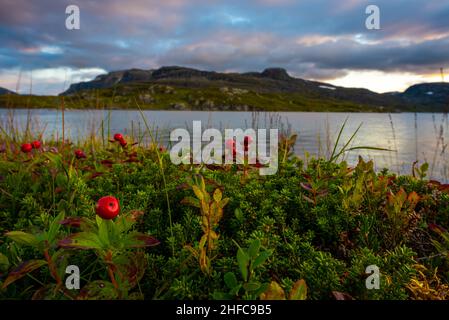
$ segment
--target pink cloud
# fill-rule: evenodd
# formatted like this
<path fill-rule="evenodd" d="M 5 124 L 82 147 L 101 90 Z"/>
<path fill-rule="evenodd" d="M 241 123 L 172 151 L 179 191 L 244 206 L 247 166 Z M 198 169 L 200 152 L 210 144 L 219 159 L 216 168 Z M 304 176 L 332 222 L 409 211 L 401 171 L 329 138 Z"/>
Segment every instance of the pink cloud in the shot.
<path fill-rule="evenodd" d="M 296 3 L 299 1 L 291 0 L 255 0 L 256 3 L 269 6 L 274 6 L 287 5 L 291 5 Z"/>

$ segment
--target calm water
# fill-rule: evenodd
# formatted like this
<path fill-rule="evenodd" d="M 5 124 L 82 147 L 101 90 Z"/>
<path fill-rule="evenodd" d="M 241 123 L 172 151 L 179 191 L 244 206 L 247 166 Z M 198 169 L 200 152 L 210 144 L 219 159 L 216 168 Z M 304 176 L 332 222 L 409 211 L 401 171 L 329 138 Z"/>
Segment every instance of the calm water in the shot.
<path fill-rule="evenodd" d="M 357 150 L 346 155 L 346 159 L 351 163 L 355 163 L 359 155 L 374 159 L 377 169 L 387 167 L 398 173 L 410 173 L 412 163 L 417 160 L 429 162 L 433 178 L 449 181 L 449 159 L 446 148 L 449 140 L 449 123 L 447 114 L 415 113 L 388 114 L 382 113 L 314 113 L 292 112 L 268 113 L 234 112 L 150 111 L 145 111 L 144 114 L 151 127 L 158 131 L 158 138 L 167 143 L 170 129 L 191 127 L 194 120 L 202 121 L 203 128 L 212 127 L 220 129 L 229 128 L 277 128 L 284 132 L 297 132 L 299 137 L 294 151 L 302 157 L 306 151 L 313 155 L 329 155 L 339 130 L 346 118 L 349 118 L 343 135 L 342 143 L 346 142 L 359 125 L 363 124 L 352 145 L 387 148 L 396 151 L 392 152 L 365 150 Z M 110 112 L 98 110 L 71 110 L 65 112 L 65 132 L 72 140 L 95 133 L 100 136 L 102 121 L 104 124 L 103 129 L 106 134 L 109 126 L 110 133 L 121 132 L 130 134 L 132 128 L 136 131 L 145 129 L 141 114 L 137 111 L 114 110 Z M 46 138 L 57 135 L 60 137 L 62 132 L 62 116 L 60 111 L 41 109 L 30 111 L 34 130 L 43 131 Z M 27 110 L 15 110 L 13 115 L 15 126 L 23 130 L 29 114 Z M 12 111 L 0 109 L 0 122 L 3 128 L 8 129 Z"/>

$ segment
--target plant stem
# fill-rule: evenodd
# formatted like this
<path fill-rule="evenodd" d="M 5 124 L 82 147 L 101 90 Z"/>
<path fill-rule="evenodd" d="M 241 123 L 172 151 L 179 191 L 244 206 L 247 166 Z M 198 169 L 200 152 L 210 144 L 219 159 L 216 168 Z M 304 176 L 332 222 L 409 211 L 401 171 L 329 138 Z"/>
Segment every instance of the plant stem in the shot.
<path fill-rule="evenodd" d="M 158 162 L 162 177 L 166 199 L 169 219 L 170 232 L 172 240 L 174 238 L 172 218 L 169 197 L 167 187 L 166 179 L 164 170 L 163 163 L 159 150 L 159 149 L 156 144 L 156 153 L 158 158 Z M 143 119 L 146 129 L 150 136 L 152 141 L 152 143 L 157 143 L 156 142 L 150 128 L 142 111 L 137 101 L 135 99 L 135 102 Z M 174 243 L 175 242 L 171 241 L 172 250 L 172 254 L 174 257 L 175 252 Z"/>
<path fill-rule="evenodd" d="M 50 272 L 53 278 L 56 280 L 58 288 L 62 283 L 62 281 L 58 274 L 55 266 L 50 256 L 47 247 L 44 251 L 44 255 L 48 264 Z"/>

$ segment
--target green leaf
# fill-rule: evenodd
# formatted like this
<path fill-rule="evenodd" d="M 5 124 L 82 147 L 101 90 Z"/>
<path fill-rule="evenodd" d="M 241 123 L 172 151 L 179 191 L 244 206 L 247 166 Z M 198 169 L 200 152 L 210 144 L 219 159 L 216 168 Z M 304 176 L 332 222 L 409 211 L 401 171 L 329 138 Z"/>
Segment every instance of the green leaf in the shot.
<path fill-rule="evenodd" d="M 248 252 L 251 259 L 255 259 L 257 256 L 259 252 L 260 246 L 261 248 L 261 243 L 259 239 L 254 239 L 256 240 L 253 240 L 248 249 Z"/>
<path fill-rule="evenodd" d="M 254 281 L 254 282 L 245 283 L 243 286 L 246 291 L 256 291 L 260 288 L 261 284 L 258 282 Z"/>
<path fill-rule="evenodd" d="M 223 208 L 229 203 L 230 199 L 229 198 L 225 198 L 221 200 L 219 204 L 219 207 L 222 208 Z"/>
<path fill-rule="evenodd" d="M 119 228 L 116 223 L 116 222 L 111 220 L 107 220 L 106 227 L 107 225 L 108 232 L 109 242 L 114 244 L 118 242 L 116 241 L 120 241 L 120 236 Z"/>
<path fill-rule="evenodd" d="M 347 122 L 348 118 L 346 118 L 337 136 L 337 138 L 334 144 L 333 150 L 330 157 L 330 161 L 334 161 L 333 160 L 335 156 L 338 145 L 341 138 L 342 134 Z"/>
<path fill-rule="evenodd" d="M 240 285 L 239 283 L 238 285 L 231 289 L 229 293 L 229 294 L 233 296 L 237 296 L 239 292 L 242 287 L 241 283 Z"/>
<path fill-rule="evenodd" d="M 240 208 L 236 208 L 234 212 L 234 214 L 236 218 L 239 222 L 243 222 L 244 218 L 244 216 L 242 210 Z"/>
<path fill-rule="evenodd" d="M 39 268 L 48 263 L 44 260 L 31 260 L 24 262 L 12 271 L 9 274 L 2 286 L 2 289 L 4 289 L 12 283 L 19 279 L 23 277 L 27 274 Z"/>
<path fill-rule="evenodd" d="M 234 273 L 233 272 L 229 272 L 224 275 L 224 281 L 228 288 L 231 289 L 235 288 L 238 284 L 237 279 Z"/>
<path fill-rule="evenodd" d="M 261 300 L 285 300 L 285 293 L 283 289 L 276 281 L 272 281 L 267 287 L 260 295 Z"/>
<path fill-rule="evenodd" d="M 141 280 L 144 275 L 147 266 L 147 262 L 144 251 L 141 250 L 119 254 L 113 257 L 113 263 L 116 268 L 116 279 L 123 293 L 123 289 L 128 291 L 135 287 Z"/>
<path fill-rule="evenodd" d="M 7 237 L 20 244 L 28 245 L 29 246 L 36 247 L 39 245 L 39 241 L 37 237 L 31 234 L 25 232 L 19 231 L 12 231 L 5 234 Z"/>
<path fill-rule="evenodd" d="M 380 151 L 393 152 L 397 150 L 395 150 L 384 148 L 377 147 L 363 146 L 355 146 L 357 147 L 353 147 L 346 149 L 346 151 L 361 150 L 369 150 Z"/>
<path fill-rule="evenodd" d="M 136 221 L 132 219 L 131 218 L 129 215 L 125 214 L 122 214 L 118 216 L 114 223 L 115 224 L 116 232 L 119 234 L 121 234 L 128 231 L 132 228 Z"/>
<path fill-rule="evenodd" d="M 215 291 L 212 295 L 212 298 L 215 300 L 230 300 L 234 297 L 233 296 L 227 293 L 219 292 Z"/>
<path fill-rule="evenodd" d="M 58 244 L 59 247 L 77 249 L 82 249 L 86 250 L 93 249 L 100 249 L 103 247 L 102 243 L 99 238 L 98 235 L 92 232 L 82 232 L 78 233 L 75 233 L 64 239 L 59 241 Z"/>
<path fill-rule="evenodd" d="M 193 185 L 192 188 L 194 192 L 198 199 L 202 200 L 204 199 L 204 195 L 202 191 L 195 185 Z"/>
<path fill-rule="evenodd" d="M 217 201 L 218 203 L 220 202 L 222 198 L 222 194 L 221 190 L 217 188 L 214 192 L 213 197 L 216 203 Z"/>
<path fill-rule="evenodd" d="M 8 257 L 1 253 L 0 254 L 0 272 L 7 271 L 10 265 Z"/>
<path fill-rule="evenodd" d="M 84 300 L 113 300 L 118 298 L 118 294 L 111 282 L 100 280 L 91 282 L 82 289 L 77 299 Z"/>
<path fill-rule="evenodd" d="M 123 239 L 123 243 L 124 247 L 129 248 L 137 248 L 150 247 L 155 246 L 160 244 L 160 241 L 154 237 L 150 235 L 147 235 L 139 232 L 135 232 L 128 235 Z"/>
<path fill-rule="evenodd" d="M 44 286 L 40 288 L 35 291 L 31 298 L 31 300 L 66 300 L 66 296 L 65 298 L 62 292 L 61 291 L 63 290 L 58 290 L 57 285 L 53 283 L 53 284 L 44 285 Z"/>
<path fill-rule="evenodd" d="M 270 257 L 271 253 L 271 252 L 267 250 L 260 253 L 258 257 L 254 260 L 253 265 L 253 267 L 254 269 L 260 266 Z"/>
<path fill-rule="evenodd" d="M 253 293 L 255 296 L 259 296 L 268 289 L 269 285 L 269 283 L 263 283 L 258 290 L 257 290 Z"/>
<path fill-rule="evenodd" d="M 427 172 L 429 168 L 429 164 L 427 162 L 423 164 L 422 164 L 420 168 L 421 173 L 423 176 L 424 177 L 425 177 L 425 173 Z"/>
<path fill-rule="evenodd" d="M 206 186 L 205 182 L 204 177 L 201 176 L 201 182 L 200 187 L 201 185 L 201 190 L 202 190 L 206 191 Z"/>
<path fill-rule="evenodd" d="M 237 252 L 237 260 L 240 270 L 242 277 L 245 282 L 248 280 L 248 270 L 249 262 L 250 258 L 242 248 L 239 248 Z"/>
<path fill-rule="evenodd" d="M 50 244 L 52 244 L 54 241 L 59 231 L 61 226 L 60 222 L 63 220 L 64 220 L 64 213 L 62 210 L 58 215 L 58 216 L 54 218 L 50 225 L 49 229 L 47 233 L 47 239 Z"/>
<path fill-rule="evenodd" d="M 106 246 L 107 246 L 110 244 L 109 233 L 109 229 L 108 224 L 112 222 L 109 220 L 105 220 L 97 216 L 98 234 L 98 236 L 101 242 Z"/>
<path fill-rule="evenodd" d="M 199 208 L 201 207 L 199 200 L 193 197 L 189 196 L 187 197 L 186 197 L 180 202 L 183 204 L 184 204 Z"/>
<path fill-rule="evenodd" d="M 307 286 L 304 280 L 302 279 L 300 280 L 298 280 L 293 286 L 290 292 L 289 296 L 289 300 L 306 300 L 307 296 Z"/>
<path fill-rule="evenodd" d="M 56 264 L 56 266 L 57 272 L 61 279 L 65 278 L 66 274 L 66 272 L 65 274 L 66 268 L 69 264 L 69 259 L 71 255 L 72 252 L 71 252 L 67 250 L 58 250 L 51 256 L 52 261 L 58 262 Z"/>
<path fill-rule="evenodd" d="M 47 153 L 43 153 L 44 157 L 46 157 L 51 162 L 58 168 L 62 166 L 62 159 L 60 154 L 53 153 L 49 152 L 45 152 Z"/>

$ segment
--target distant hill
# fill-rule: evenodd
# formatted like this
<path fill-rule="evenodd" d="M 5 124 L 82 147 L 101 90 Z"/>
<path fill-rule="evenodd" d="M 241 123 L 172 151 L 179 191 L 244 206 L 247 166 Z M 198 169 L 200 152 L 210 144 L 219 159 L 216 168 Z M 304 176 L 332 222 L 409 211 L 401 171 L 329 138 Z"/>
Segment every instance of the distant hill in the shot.
<path fill-rule="evenodd" d="M 408 88 L 405 92 L 401 94 L 402 98 L 406 101 L 414 104 L 419 105 L 425 108 L 440 108 L 446 111 L 449 111 L 449 83 L 439 82 L 437 83 L 425 83 L 414 85 Z"/>
<path fill-rule="evenodd" d="M 115 97 L 136 96 L 143 105 L 152 104 L 165 109 L 233 110 L 289 110 L 322 111 L 326 110 L 337 111 L 343 110 L 348 111 L 389 111 L 406 110 L 412 108 L 399 97 L 379 94 L 366 89 L 346 88 L 336 86 L 325 83 L 312 81 L 291 77 L 286 70 L 279 68 L 269 68 L 261 72 L 235 73 L 221 73 L 210 71 L 203 71 L 185 67 L 171 66 L 153 70 L 146 70 L 134 69 L 111 72 L 97 77 L 91 81 L 72 84 L 69 89 L 61 94 L 65 96 L 78 96 L 90 99 L 87 91 L 98 88 L 100 96 L 114 93 Z M 160 95 L 161 90 L 155 92 L 155 86 L 168 86 L 175 91 L 179 90 L 186 93 L 186 97 L 175 96 L 169 101 L 163 97 L 155 98 Z M 205 90 L 204 96 L 195 97 L 195 90 Z"/>
<path fill-rule="evenodd" d="M 259 72 L 235 73 L 222 73 L 175 66 L 149 70 L 134 69 L 115 71 L 97 76 L 94 80 L 72 84 L 60 97 L 64 97 L 65 105 L 70 108 L 113 108 L 134 109 L 138 107 L 145 109 L 174 110 L 197 110 L 240 111 L 244 110 L 281 111 L 389 112 L 447 112 L 449 103 L 449 83 L 435 83 L 419 84 L 411 87 L 402 93 L 398 92 L 379 94 L 366 89 L 341 87 L 321 82 L 307 80 L 290 76 L 287 71 L 281 68 L 269 68 Z M 35 97 L 26 100 L 27 106 L 40 108 L 45 107 L 56 107 L 61 102 L 55 97 Z M 23 107 L 24 103 L 22 95 L 8 101 L 9 106 Z M 0 98 L 0 106 L 5 104 Z"/>
<path fill-rule="evenodd" d="M 11 94 L 17 94 L 7 89 L 0 87 L 0 95 Z"/>

